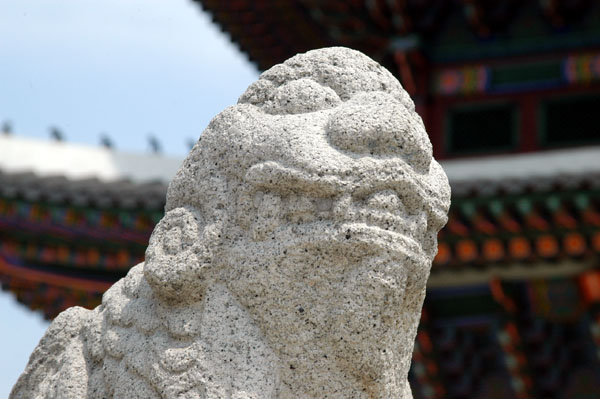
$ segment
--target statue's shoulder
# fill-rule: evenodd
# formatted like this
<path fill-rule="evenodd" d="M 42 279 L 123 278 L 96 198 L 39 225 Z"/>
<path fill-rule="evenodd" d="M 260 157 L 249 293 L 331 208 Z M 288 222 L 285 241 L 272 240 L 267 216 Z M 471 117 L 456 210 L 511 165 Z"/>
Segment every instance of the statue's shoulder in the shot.
<path fill-rule="evenodd" d="M 90 317 L 90 311 L 80 307 L 72 307 L 58 315 L 48 329 L 30 357 L 28 365 L 11 392 L 10 399 L 48 398 L 78 398 L 85 397 L 87 386 L 86 359 L 85 360 L 82 330 Z"/>
<path fill-rule="evenodd" d="M 78 398 L 97 397 L 90 390 L 97 392 L 104 391 L 105 384 L 101 370 L 106 354 L 125 351 L 124 342 L 111 340 L 104 337 L 107 333 L 114 336 L 114 330 L 122 328 L 131 332 L 134 324 L 149 325 L 145 320 L 136 320 L 145 310 L 144 296 L 149 296 L 149 287 L 144 291 L 143 270 L 143 263 L 131 268 L 126 277 L 115 284 L 104 294 L 102 304 L 92 311 L 79 307 L 72 307 L 62 312 L 55 318 L 31 355 L 27 366 L 11 392 L 10 399 L 49 398 Z"/>

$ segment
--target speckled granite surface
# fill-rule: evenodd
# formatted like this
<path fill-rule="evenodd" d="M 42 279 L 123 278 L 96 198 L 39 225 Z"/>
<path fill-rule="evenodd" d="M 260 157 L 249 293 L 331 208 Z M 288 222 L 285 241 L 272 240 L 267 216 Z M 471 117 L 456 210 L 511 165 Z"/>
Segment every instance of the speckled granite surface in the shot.
<path fill-rule="evenodd" d="M 91 311 L 76 307 L 63 312 L 50 326 L 12 392 L 11 398 L 386 398 L 412 398 L 406 379 L 429 271 L 436 248 L 436 234 L 446 221 L 450 192 L 446 176 L 432 156 L 431 145 L 412 102 L 397 80 L 389 72 L 361 53 L 343 48 L 328 48 L 300 54 L 268 70 L 241 96 L 239 103 L 214 117 L 169 187 L 165 217 L 154 229 L 144 264 L 140 264 L 105 293 L 102 305 Z"/>

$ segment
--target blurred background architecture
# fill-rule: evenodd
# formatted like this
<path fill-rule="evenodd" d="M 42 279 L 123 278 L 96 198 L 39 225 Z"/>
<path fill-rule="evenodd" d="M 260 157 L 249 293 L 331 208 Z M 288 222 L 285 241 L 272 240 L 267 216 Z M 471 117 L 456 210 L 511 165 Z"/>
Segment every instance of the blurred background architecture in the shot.
<path fill-rule="evenodd" d="M 395 74 L 414 99 L 433 142 L 435 155 L 447 171 L 454 193 L 449 223 L 439 235 L 439 252 L 435 258 L 416 344 L 410 378 L 415 398 L 599 398 L 600 390 L 600 3 L 587 0 L 535 0 L 516 1 L 446 0 L 245 1 L 196 0 L 199 5 L 261 71 L 297 53 L 324 46 L 340 45 L 355 48 L 374 58 Z M 20 138 L 6 125 L 0 139 L 0 283 L 25 305 L 50 319 L 70 305 L 97 306 L 104 290 L 142 259 L 150 232 L 162 215 L 166 185 L 183 158 L 160 155 L 158 142 L 152 138 L 154 154 L 125 154 L 106 144 L 100 149 L 60 142 L 60 131 L 53 132 L 54 142 Z M 53 154 L 37 163 L 35 153 Z"/>

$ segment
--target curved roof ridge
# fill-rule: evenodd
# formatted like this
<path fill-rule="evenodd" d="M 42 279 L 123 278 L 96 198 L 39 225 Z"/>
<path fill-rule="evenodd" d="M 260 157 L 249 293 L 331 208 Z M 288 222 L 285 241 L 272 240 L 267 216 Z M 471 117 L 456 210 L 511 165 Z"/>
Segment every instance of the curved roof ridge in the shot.
<path fill-rule="evenodd" d="M 25 173 L 29 172 L 41 177 L 62 176 L 72 180 L 97 179 L 103 182 L 110 182 L 124 180 L 129 180 L 136 183 L 157 182 L 167 183 L 173 178 L 184 158 L 154 154 L 133 153 L 98 147 L 62 142 L 11 136 L 0 136 L 0 171 L 7 173 Z"/>

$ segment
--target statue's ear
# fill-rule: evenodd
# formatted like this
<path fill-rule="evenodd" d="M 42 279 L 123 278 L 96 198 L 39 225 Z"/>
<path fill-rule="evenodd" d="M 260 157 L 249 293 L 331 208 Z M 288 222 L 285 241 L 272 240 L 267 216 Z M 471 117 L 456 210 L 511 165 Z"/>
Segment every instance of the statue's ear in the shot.
<path fill-rule="evenodd" d="M 177 302 L 193 302 L 201 299 L 204 294 L 205 286 L 211 266 L 214 248 L 218 244 L 219 232 L 216 224 L 207 224 L 199 210 L 189 207 L 178 207 L 167 212 L 163 218 L 154 229 L 146 253 L 144 274 L 155 294 L 164 299 Z"/>

